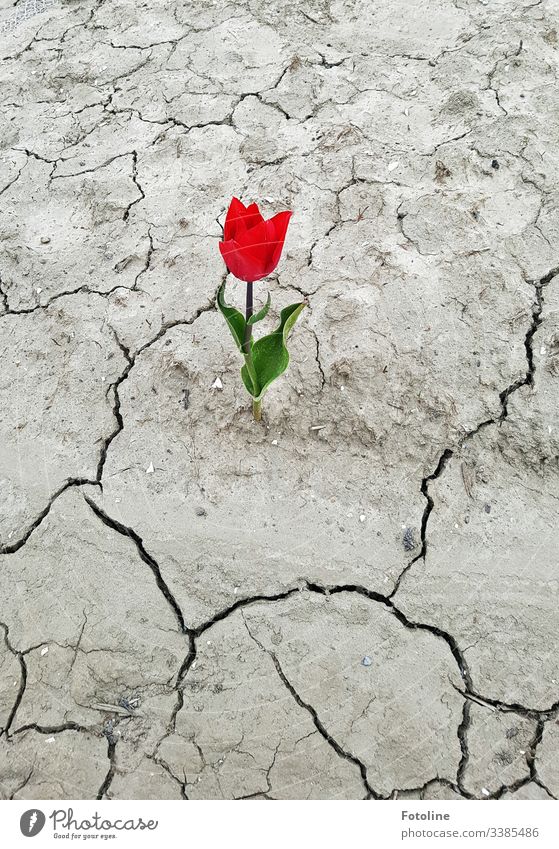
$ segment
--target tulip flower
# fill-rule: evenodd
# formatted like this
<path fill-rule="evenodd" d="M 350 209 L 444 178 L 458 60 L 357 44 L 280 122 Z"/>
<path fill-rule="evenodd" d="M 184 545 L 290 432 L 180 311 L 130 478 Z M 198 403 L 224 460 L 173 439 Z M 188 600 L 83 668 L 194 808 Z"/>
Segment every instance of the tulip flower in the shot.
<path fill-rule="evenodd" d="M 246 207 L 239 199 L 233 197 L 225 221 L 223 239 L 219 244 L 220 251 L 229 272 L 247 284 L 245 314 L 227 304 L 224 299 L 225 284 L 220 288 L 217 300 L 218 306 L 225 318 L 235 342 L 244 357 L 245 363 L 241 370 L 242 380 L 253 401 L 253 415 L 256 421 L 261 419 L 261 405 L 263 396 L 273 381 L 285 371 L 289 363 L 289 355 L 286 345 L 288 335 L 305 305 L 305 302 L 293 304 L 281 310 L 279 325 L 275 331 L 254 341 L 252 335 L 254 325 L 265 318 L 270 308 L 271 298 L 269 292 L 265 305 L 255 314 L 253 302 L 253 283 L 271 274 L 278 265 L 291 215 L 290 211 L 281 212 L 265 221 L 255 202 Z"/>
<path fill-rule="evenodd" d="M 224 237 L 219 246 L 221 254 L 229 271 L 237 278 L 249 283 L 262 279 L 272 273 L 279 262 L 291 213 L 290 211 L 281 212 L 265 222 L 255 202 L 245 208 L 240 200 L 233 198 L 228 211 L 224 227 Z"/>

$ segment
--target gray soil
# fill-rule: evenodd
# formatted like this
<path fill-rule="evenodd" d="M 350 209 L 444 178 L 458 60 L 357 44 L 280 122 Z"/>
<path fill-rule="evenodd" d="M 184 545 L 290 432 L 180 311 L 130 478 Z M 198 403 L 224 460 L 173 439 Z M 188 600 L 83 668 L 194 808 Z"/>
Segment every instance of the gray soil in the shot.
<path fill-rule="evenodd" d="M 0 0 L 0 147 L 0 797 L 5 798 L 463 798 L 548 799 L 559 795 L 559 574 L 558 570 L 559 446 L 559 122 L 557 3 L 548 0 L 407 0 L 190 2 L 163 0 Z M 225 208 L 232 195 L 261 202 L 266 216 L 285 208 L 295 210 L 278 274 L 255 287 L 258 305 L 272 290 L 271 328 L 280 308 L 305 296 L 309 303 L 291 337 L 291 367 L 265 398 L 263 423 L 253 423 L 239 375 L 240 359 L 214 301 L 225 272 L 217 247 Z M 228 298 L 241 304 L 244 284 L 228 279 Z"/>

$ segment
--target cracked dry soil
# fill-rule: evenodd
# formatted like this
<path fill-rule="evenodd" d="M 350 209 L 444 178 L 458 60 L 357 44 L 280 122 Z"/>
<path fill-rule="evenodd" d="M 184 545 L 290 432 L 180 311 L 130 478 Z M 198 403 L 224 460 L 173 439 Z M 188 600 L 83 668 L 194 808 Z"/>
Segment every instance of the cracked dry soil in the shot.
<path fill-rule="evenodd" d="M 555 798 L 559 793 L 559 584 L 557 572 L 559 324 L 558 4 L 544 0 L 403 0 L 338 2 L 130 0 L 1 0 L 0 271 L 0 795 L 4 798 L 273 798 Z M 296 212 L 273 289 L 276 310 L 303 294 L 311 306 L 293 335 L 291 369 L 268 394 L 263 427 L 252 422 L 238 376 L 239 363 L 214 304 L 224 269 L 217 249 L 223 212 L 232 194 Z M 241 300 L 241 285 L 230 280 L 231 298 Z"/>

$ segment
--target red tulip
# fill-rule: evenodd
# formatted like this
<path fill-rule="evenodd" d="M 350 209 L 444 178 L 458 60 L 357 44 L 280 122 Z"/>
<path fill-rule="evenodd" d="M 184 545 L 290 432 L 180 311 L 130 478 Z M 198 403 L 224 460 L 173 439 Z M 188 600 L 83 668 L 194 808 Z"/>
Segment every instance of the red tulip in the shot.
<path fill-rule="evenodd" d="M 291 213 L 290 211 L 280 212 L 267 221 L 263 219 L 257 204 L 253 203 L 246 207 L 235 196 L 231 202 L 226 218 L 224 229 L 224 240 L 219 243 L 220 252 L 229 271 L 236 277 L 249 283 L 262 279 L 274 271 L 280 258 Z"/>

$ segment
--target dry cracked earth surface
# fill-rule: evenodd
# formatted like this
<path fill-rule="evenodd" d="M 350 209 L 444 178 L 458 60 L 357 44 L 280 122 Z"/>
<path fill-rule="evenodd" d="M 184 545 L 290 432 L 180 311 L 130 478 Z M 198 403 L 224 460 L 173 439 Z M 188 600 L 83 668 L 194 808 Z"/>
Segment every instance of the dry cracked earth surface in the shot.
<path fill-rule="evenodd" d="M 559 7 L 556 0 L 457 0 L 173 2 L 158 0 L 0 0 L 1 61 L 0 270 L 0 795 L 4 798 L 212 799 L 273 798 L 553 799 L 559 795 L 559 574 L 557 570 L 559 326 Z M 239 374 L 240 360 L 214 302 L 225 272 L 216 246 L 231 195 L 262 201 L 266 213 L 294 209 L 285 255 L 271 282 L 275 311 L 303 295 L 310 305 L 292 335 L 290 371 L 267 394 L 263 424 L 253 424 Z M 240 305 L 243 285 L 229 279 L 229 298 Z"/>

